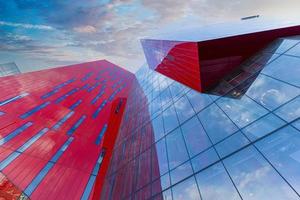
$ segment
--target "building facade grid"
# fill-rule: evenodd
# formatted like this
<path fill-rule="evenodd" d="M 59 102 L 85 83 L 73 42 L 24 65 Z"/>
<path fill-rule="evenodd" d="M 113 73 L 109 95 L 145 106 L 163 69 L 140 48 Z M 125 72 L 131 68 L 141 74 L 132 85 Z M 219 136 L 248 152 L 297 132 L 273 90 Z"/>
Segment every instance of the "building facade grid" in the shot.
<path fill-rule="evenodd" d="M 242 64 L 240 72 L 232 77 L 228 77 L 210 94 L 203 94 L 192 90 L 166 77 L 144 67 L 136 74 L 137 79 L 128 98 L 128 102 L 112 160 L 103 190 L 102 199 L 299 199 L 300 187 L 299 181 L 300 167 L 299 155 L 300 134 L 299 130 L 300 78 L 300 37 L 278 39 Z"/>

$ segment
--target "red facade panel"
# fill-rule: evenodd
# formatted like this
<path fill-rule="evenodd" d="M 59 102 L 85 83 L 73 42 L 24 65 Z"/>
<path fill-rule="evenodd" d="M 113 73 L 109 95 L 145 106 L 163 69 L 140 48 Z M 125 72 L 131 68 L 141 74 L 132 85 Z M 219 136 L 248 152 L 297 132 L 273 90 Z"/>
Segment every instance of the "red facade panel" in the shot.
<path fill-rule="evenodd" d="M 107 61 L 106 60 L 92 62 L 56 68 L 1 78 L 0 109 L 1 113 L 0 120 L 0 166 L 1 170 L 8 180 L 32 199 L 87 199 L 92 197 L 93 193 L 92 188 L 100 166 L 99 160 L 103 147 L 103 139 L 99 136 L 104 125 L 108 123 L 113 101 L 121 97 L 127 98 L 134 75 Z M 108 149 L 113 148 L 113 143 L 104 146 Z"/>
<path fill-rule="evenodd" d="M 141 40 L 147 61 L 150 68 L 157 71 L 166 76 L 178 81 L 195 89 L 201 91 L 201 84 L 199 67 L 199 59 L 198 46 L 197 42 L 187 42 L 160 40 Z"/>
<path fill-rule="evenodd" d="M 147 62 L 150 68 L 155 70 L 166 76 L 200 92 L 208 92 L 212 89 L 225 77 L 235 71 L 240 64 L 274 40 L 281 37 L 296 35 L 300 35 L 300 26 L 291 26 L 275 29 L 270 29 L 232 36 L 225 36 L 208 40 L 204 40 L 184 41 L 154 40 L 148 39 L 142 40 L 142 44 Z"/>

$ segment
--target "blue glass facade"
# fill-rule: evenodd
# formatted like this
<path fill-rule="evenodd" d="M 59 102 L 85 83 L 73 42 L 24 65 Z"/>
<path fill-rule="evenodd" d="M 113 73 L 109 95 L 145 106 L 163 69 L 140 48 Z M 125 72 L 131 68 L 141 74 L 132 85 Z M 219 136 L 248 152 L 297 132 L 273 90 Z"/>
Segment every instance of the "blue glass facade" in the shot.
<path fill-rule="evenodd" d="M 237 199 L 251 200 L 274 199 L 300 199 L 300 76 L 300 37 L 290 37 L 277 40 L 249 59 L 242 63 L 238 72 L 226 78 L 210 93 L 200 93 L 143 66 L 136 74 L 136 80 L 128 99 L 127 106 L 103 189 L 102 194 L 102 199 L 147 199 L 181 200 Z"/>

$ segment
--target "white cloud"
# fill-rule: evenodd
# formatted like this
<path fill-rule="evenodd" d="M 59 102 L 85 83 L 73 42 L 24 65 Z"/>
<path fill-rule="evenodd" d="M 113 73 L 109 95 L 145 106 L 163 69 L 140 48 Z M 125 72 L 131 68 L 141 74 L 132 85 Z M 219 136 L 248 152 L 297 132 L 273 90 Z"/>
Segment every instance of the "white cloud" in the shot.
<path fill-rule="evenodd" d="M 300 5 L 300 0 L 288 0 L 284 2 L 281 0 L 249 0 L 245 1 L 235 0 L 230 1 L 210 0 L 189 0 L 185 1 L 177 0 L 145 0 L 141 1 L 129 0 L 113 0 L 104 5 L 95 0 L 90 0 L 84 7 L 81 2 L 58 1 L 53 1 L 54 8 L 50 9 L 39 5 L 34 6 L 30 4 L 30 11 L 34 10 L 47 25 L 37 25 L 0 21 L 0 26 L 10 26 L 28 29 L 55 30 L 50 32 L 43 39 L 31 37 L 41 45 L 66 44 L 65 47 L 59 47 L 59 51 L 73 52 L 74 55 L 80 55 L 73 58 L 71 56 L 67 59 L 82 60 L 86 59 L 83 55 L 87 54 L 91 57 L 99 59 L 106 59 L 119 65 L 124 66 L 132 71 L 136 71 L 145 61 L 140 42 L 141 38 L 150 38 L 154 35 L 160 35 L 163 33 L 174 33 L 178 30 L 186 29 L 190 26 L 204 26 L 208 24 L 237 20 L 244 16 L 256 14 L 273 17 L 290 16 L 295 16 L 299 17 L 298 9 Z M 62 39 L 56 40 L 52 38 L 60 35 Z M 48 53 L 43 58 L 48 59 Z"/>
<path fill-rule="evenodd" d="M 75 27 L 74 30 L 75 31 L 79 33 L 95 33 L 97 30 L 94 26 L 88 25 L 84 26 Z"/>
<path fill-rule="evenodd" d="M 25 23 L 17 23 L 2 21 L 0 21 L 0 26 L 4 26 L 17 27 L 27 29 L 31 29 L 46 30 L 54 30 L 54 28 L 50 26 L 44 25 L 27 24 Z"/>

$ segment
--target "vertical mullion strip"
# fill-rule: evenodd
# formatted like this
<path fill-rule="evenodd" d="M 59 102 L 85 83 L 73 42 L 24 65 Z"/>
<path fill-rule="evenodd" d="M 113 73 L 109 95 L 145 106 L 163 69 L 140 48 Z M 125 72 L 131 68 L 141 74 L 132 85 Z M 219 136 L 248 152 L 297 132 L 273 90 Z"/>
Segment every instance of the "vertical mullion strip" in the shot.
<path fill-rule="evenodd" d="M 54 163 L 48 162 L 46 165 L 33 180 L 26 188 L 24 191 L 25 194 L 29 196 L 32 194 L 32 193 L 43 179 L 54 165 Z"/>
<path fill-rule="evenodd" d="M 73 79 L 71 79 L 58 85 L 54 87 L 54 89 L 47 93 L 40 97 L 43 99 L 45 99 L 53 95 L 58 92 L 61 88 L 75 81 L 74 77 Z"/>
<path fill-rule="evenodd" d="M 62 154 L 68 147 L 73 140 L 73 137 L 70 137 L 56 153 L 52 158 L 39 173 L 33 180 L 26 188 L 24 191 L 25 194 L 29 196 L 33 193 L 40 183 L 52 168 L 57 160 L 59 159 Z"/>
<path fill-rule="evenodd" d="M 57 104 L 60 103 L 66 99 L 66 98 L 75 93 L 79 90 L 79 88 L 75 88 L 71 90 L 65 94 L 55 100 L 56 105 Z"/>
<path fill-rule="evenodd" d="M 101 152 L 96 164 L 95 165 L 92 173 L 86 186 L 83 194 L 82 195 L 81 200 L 88 200 L 90 196 L 94 183 L 102 162 L 105 155 L 105 150 L 104 148 Z"/>
<path fill-rule="evenodd" d="M 29 95 L 30 94 L 26 92 L 24 93 L 23 93 L 19 95 L 8 99 L 3 101 L 0 101 L 0 106 L 2 106 L 8 104 L 24 97 Z"/>
<path fill-rule="evenodd" d="M 107 126 L 109 125 L 105 124 L 101 130 L 101 131 L 97 138 L 95 143 L 97 144 L 95 145 L 99 145 L 107 129 Z"/>
<path fill-rule="evenodd" d="M 33 123 L 32 122 L 28 122 L 24 124 L 23 125 L 12 132 L 6 136 L 4 138 L 0 139 L 0 146 L 6 143 L 21 133 L 31 126 L 32 126 Z"/>
<path fill-rule="evenodd" d="M 50 104 L 49 100 L 48 102 L 45 102 L 39 105 L 28 111 L 20 116 L 20 118 L 24 119 L 32 115 L 37 112 L 46 107 Z"/>
<path fill-rule="evenodd" d="M 93 114 L 93 117 L 94 119 L 97 118 L 97 117 L 101 111 L 105 106 L 107 103 L 107 101 L 106 98 L 96 110 Z"/>
<path fill-rule="evenodd" d="M 69 107 L 69 109 L 73 110 L 79 106 L 81 104 L 82 100 L 81 99 L 79 100 Z"/>
<path fill-rule="evenodd" d="M 61 119 L 52 127 L 52 129 L 57 130 L 74 114 L 74 111 L 72 111 L 68 113 Z"/>
<path fill-rule="evenodd" d="M 96 179 L 96 176 L 92 175 L 91 175 L 88 182 L 84 192 L 81 198 L 81 200 L 88 200 L 93 187 L 94 183 Z"/>
<path fill-rule="evenodd" d="M 1 171 L 13 161 L 22 153 L 16 152 L 14 152 L 10 154 L 7 158 L 0 162 L 0 169 Z"/>
<path fill-rule="evenodd" d="M 69 129 L 67 133 L 68 135 L 72 135 L 76 130 L 83 122 L 86 118 L 86 115 L 82 115 L 84 116 L 80 116 L 82 117 Z"/>
<path fill-rule="evenodd" d="M 23 152 L 27 149 L 36 141 L 48 131 L 48 128 L 44 128 L 35 135 L 35 136 L 30 139 L 14 152 L 11 154 L 6 158 L 2 161 L 0 163 L 0 170 L 2 170 L 8 165 L 12 162 Z"/>
<path fill-rule="evenodd" d="M 44 128 L 40 131 L 34 136 L 25 143 L 19 148 L 16 150 L 19 152 L 23 152 L 27 149 L 35 142 L 41 137 L 48 132 L 49 129 L 48 128 Z"/>
<path fill-rule="evenodd" d="M 96 164 L 94 167 L 92 174 L 93 175 L 97 176 L 95 175 L 97 175 L 100 168 L 102 162 L 105 155 L 105 150 L 104 148 L 101 152 Z"/>

